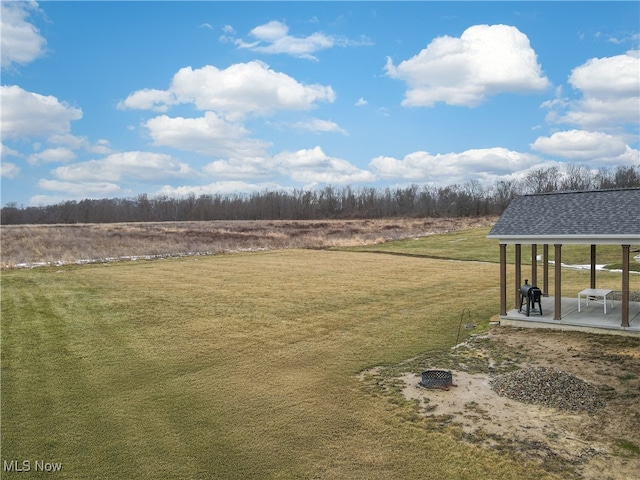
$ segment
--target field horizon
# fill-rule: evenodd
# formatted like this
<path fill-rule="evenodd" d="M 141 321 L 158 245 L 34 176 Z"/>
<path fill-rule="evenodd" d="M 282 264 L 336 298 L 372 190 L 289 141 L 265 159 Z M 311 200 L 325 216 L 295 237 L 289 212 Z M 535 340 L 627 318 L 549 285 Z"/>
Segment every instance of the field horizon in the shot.
<path fill-rule="evenodd" d="M 0 267 L 5 269 L 78 263 L 97 263 L 138 259 L 153 259 L 177 256 L 187 256 L 245 251 L 259 251 L 298 248 L 322 248 L 374 244 L 493 224 L 497 217 L 481 217 L 420 218 L 402 217 L 381 219 L 337 220 L 266 220 L 150 222 L 96 224 L 17 225 L 3 225 L 1 230 Z"/>

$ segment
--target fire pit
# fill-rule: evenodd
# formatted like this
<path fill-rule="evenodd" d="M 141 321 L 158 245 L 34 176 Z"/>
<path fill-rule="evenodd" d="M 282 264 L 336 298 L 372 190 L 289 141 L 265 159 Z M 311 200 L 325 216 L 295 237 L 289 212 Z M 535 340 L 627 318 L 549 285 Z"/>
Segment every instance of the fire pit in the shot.
<path fill-rule="evenodd" d="M 439 370 L 430 370 L 422 372 L 422 379 L 419 385 L 426 388 L 437 388 L 447 390 L 449 390 L 449 387 L 453 386 L 453 377 L 451 371 Z"/>

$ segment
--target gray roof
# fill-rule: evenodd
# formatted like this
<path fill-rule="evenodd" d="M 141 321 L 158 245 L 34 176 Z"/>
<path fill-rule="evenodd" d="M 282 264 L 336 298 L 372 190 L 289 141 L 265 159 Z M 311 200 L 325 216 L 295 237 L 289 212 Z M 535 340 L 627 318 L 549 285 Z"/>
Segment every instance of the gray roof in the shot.
<path fill-rule="evenodd" d="M 540 241 L 563 243 L 587 243 L 598 244 L 603 243 L 640 244 L 640 188 L 622 189 L 558 192 L 518 196 L 512 201 L 489 233 L 488 238 L 493 238 L 510 243 L 530 243 Z"/>

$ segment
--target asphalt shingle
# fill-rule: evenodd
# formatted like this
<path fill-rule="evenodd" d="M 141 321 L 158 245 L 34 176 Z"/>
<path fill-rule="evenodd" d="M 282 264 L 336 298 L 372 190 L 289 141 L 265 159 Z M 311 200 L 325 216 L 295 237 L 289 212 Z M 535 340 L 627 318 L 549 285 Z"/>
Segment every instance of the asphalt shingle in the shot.
<path fill-rule="evenodd" d="M 577 236 L 594 235 L 638 235 L 640 240 L 640 188 L 562 192 L 526 195 L 515 198 L 495 224 L 488 235 L 497 237 L 515 235 L 540 236 L 573 235 Z"/>

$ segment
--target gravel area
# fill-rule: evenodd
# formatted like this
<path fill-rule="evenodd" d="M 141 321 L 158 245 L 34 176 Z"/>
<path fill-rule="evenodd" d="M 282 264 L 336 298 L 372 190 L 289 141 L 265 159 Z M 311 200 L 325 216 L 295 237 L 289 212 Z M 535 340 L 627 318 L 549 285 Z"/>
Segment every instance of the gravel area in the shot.
<path fill-rule="evenodd" d="M 566 410 L 582 410 L 593 411 L 604 407 L 605 403 L 597 389 L 588 383 L 568 373 L 558 369 L 545 367 L 532 367 L 497 376 L 492 382 L 492 388 L 497 394 L 526 403 L 535 404 Z"/>

